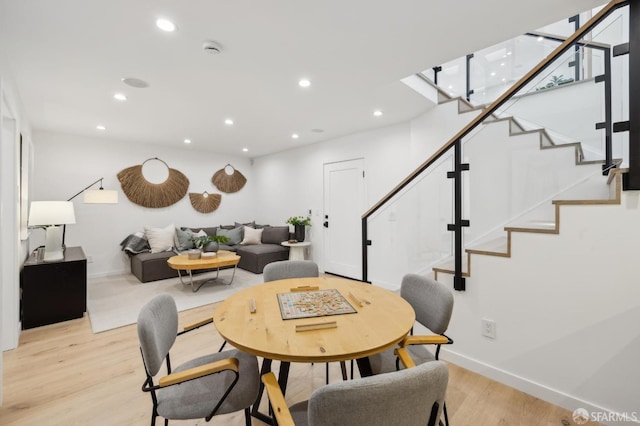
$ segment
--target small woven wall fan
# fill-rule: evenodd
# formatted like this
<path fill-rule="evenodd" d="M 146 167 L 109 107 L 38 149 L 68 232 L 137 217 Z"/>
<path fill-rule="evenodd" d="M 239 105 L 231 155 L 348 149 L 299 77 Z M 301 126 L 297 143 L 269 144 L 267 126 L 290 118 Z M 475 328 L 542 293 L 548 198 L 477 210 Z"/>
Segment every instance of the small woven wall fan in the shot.
<path fill-rule="evenodd" d="M 234 193 L 239 191 L 245 184 L 247 180 L 243 174 L 237 170 L 232 165 L 228 164 L 225 167 L 215 172 L 211 180 L 214 185 L 221 191 L 227 193 Z"/>
<path fill-rule="evenodd" d="M 195 210 L 201 213 L 210 213 L 216 210 L 219 206 L 221 202 L 221 194 L 209 194 L 206 190 L 202 193 L 189 193 L 189 197 L 192 205 Z"/>

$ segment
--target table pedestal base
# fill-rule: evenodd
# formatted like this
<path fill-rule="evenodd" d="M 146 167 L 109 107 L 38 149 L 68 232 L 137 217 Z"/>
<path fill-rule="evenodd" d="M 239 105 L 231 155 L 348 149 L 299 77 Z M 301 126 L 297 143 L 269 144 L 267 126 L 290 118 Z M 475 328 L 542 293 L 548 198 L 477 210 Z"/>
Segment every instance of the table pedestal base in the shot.
<path fill-rule="evenodd" d="M 269 415 L 265 414 L 259 411 L 259 407 L 264 391 L 264 384 L 260 381 L 258 396 L 252 408 L 251 415 L 256 418 L 268 424 L 273 424 L 274 419 L 270 403 L 269 406 Z M 288 378 L 290 366 L 290 363 L 282 361 L 280 365 L 278 377 L 278 382 L 283 394 L 285 395 Z M 267 373 L 271 372 L 272 360 L 264 358 L 261 366 L 260 377 Z"/>

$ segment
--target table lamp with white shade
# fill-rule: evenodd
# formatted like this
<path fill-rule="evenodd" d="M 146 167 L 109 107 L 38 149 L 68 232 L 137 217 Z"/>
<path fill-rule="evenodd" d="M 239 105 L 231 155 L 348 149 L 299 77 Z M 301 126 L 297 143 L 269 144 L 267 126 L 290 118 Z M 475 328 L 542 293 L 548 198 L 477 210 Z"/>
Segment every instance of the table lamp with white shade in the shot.
<path fill-rule="evenodd" d="M 61 260 L 64 258 L 63 247 L 63 229 L 60 225 L 72 224 L 76 223 L 73 203 L 68 201 L 33 201 L 30 205 L 28 224 L 29 227 L 43 227 L 46 231 L 46 240 L 43 261 L 48 262 Z"/>

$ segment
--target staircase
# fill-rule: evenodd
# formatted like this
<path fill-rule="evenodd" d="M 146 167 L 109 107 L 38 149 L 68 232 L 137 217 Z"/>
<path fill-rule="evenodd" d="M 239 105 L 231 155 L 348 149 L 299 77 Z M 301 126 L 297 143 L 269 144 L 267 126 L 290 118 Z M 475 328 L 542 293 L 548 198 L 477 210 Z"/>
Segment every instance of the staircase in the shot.
<path fill-rule="evenodd" d="M 503 227 L 506 235 L 480 243 L 472 245 L 465 249 L 466 257 L 463 263 L 463 277 L 470 277 L 472 272 L 472 255 L 494 256 L 511 258 L 511 250 L 512 233 L 560 234 L 560 227 L 562 206 L 574 205 L 596 205 L 621 204 L 622 175 L 627 169 L 614 169 L 609 175 L 606 181 L 610 194 L 608 198 L 558 199 L 552 201 L 555 214 L 552 220 L 529 221 Z M 455 274 L 454 263 L 452 257 L 433 267 L 434 277 L 438 280 L 438 274 Z"/>
<path fill-rule="evenodd" d="M 442 351 L 441 358 L 572 411 L 582 407 L 592 414 L 614 415 L 597 419 L 606 425 L 640 424 L 637 417 L 640 374 L 636 361 L 640 352 L 640 283 L 637 269 L 640 234 L 640 191 L 631 176 L 638 176 L 638 165 L 631 153 L 635 136 L 630 131 L 628 152 L 619 155 L 606 145 L 607 167 L 617 166 L 604 177 L 600 161 L 595 161 L 599 146 L 580 136 L 580 141 L 571 140 L 552 126 L 531 126 L 536 120 L 500 110 L 566 51 L 589 36 L 588 32 L 601 23 L 607 28 L 589 40 L 620 47 L 621 40 L 595 40 L 607 30 L 623 35 L 618 22 L 640 29 L 640 5 L 615 0 L 596 13 L 581 29 L 486 108 L 475 107 L 463 99 L 452 99 L 436 91 L 430 98 L 442 111 L 434 113 L 435 121 L 413 120 L 411 136 L 430 137 L 429 130 L 444 136 L 442 110 L 454 111 L 470 121 L 443 143 L 433 146 L 430 156 L 362 216 L 363 242 L 363 280 L 392 289 L 406 272 L 429 273 L 454 290 L 454 312 L 447 332 L 456 342 Z M 596 129 L 624 128 L 624 120 L 637 116 L 630 113 L 596 124 Z M 483 335 L 482 324 L 493 322 L 494 336 Z M 628 93 L 637 86 L 630 64 Z M 628 17 L 608 17 L 628 6 Z M 626 102 L 638 110 L 631 97 L 619 100 L 618 106 Z M 594 123 L 579 123 L 582 129 L 594 129 Z M 573 96 L 571 110 L 582 98 Z M 607 78 L 595 75 L 594 84 Z M 607 344 L 599 345 L 601 336 Z M 619 156 L 625 161 L 612 161 Z"/>
<path fill-rule="evenodd" d="M 518 118 L 510 116 L 501 117 L 494 113 L 491 118 L 486 120 L 482 125 L 489 126 L 505 122 L 508 128 L 507 138 L 530 135 L 537 141 L 540 150 L 569 150 L 573 152 L 574 161 L 565 167 L 591 166 L 589 182 L 580 182 L 552 199 L 548 204 L 553 207 L 551 212 L 538 209 L 529 215 L 528 221 L 523 219 L 515 220 L 503 227 L 502 236 L 483 238 L 479 241 L 473 242 L 466 247 L 462 273 L 464 277 L 471 277 L 472 255 L 511 257 L 511 249 L 512 233 L 558 234 L 560 230 L 561 207 L 568 205 L 591 205 L 620 204 L 620 196 L 622 188 L 622 175 L 627 169 L 613 169 L 607 177 L 599 173 L 604 160 L 586 160 L 581 142 L 565 142 L 569 138 L 555 134 L 543 128 L 530 128 L 530 125 L 524 125 Z M 452 102 L 457 103 L 458 114 L 474 113 L 482 110 L 485 106 L 475 106 L 460 97 L 452 98 L 442 91 L 438 90 L 440 105 Z M 436 280 L 439 274 L 455 274 L 454 257 L 449 257 L 431 267 Z M 532 219 L 536 214 L 547 217 Z M 517 141 L 510 141 L 507 143 L 517 143 Z M 620 160 L 616 160 L 616 164 L 620 164 Z"/>

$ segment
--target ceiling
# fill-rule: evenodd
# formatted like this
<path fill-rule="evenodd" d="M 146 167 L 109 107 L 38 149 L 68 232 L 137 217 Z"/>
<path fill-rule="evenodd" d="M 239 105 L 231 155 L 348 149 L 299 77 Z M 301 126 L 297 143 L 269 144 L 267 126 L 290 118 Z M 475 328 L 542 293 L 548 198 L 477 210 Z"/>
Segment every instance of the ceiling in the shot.
<path fill-rule="evenodd" d="M 314 2 L 297 0 L 0 0 L 0 61 L 7 63 L 29 122 L 34 129 L 142 143 L 147 143 L 255 157 L 407 120 L 429 108 L 427 101 L 401 83 L 400 79 L 446 61 L 602 4 L 603 0 L 540 0 L 525 2 L 509 0 L 460 0 L 452 10 L 452 2 L 417 0 L 327 0 Z M 173 34 L 160 31 L 154 24 L 158 17 L 170 18 L 179 27 Z M 218 42 L 223 49 L 219 55 L 206 54 L 201 46 L 209 39 Z M 132 88 L 122 83 L 121 79 L 134 77 L 149 82 L 149 88 Z M 311 86 L 303 89 L 297 85 L 300 78 L 309 78 Z M 112 98 L 119 91 L 129 98 L 123 103 Z M 384 111 L 379 118 L 371 114 L 377 109 Z M 234 119 L 232 127 L 223 123 L 226 118 Z M 193 142 L 187 146 L 182 142 L 186 137 Z M 96 125 L 104 125 L 106 130 L 97 130 Z"/>

